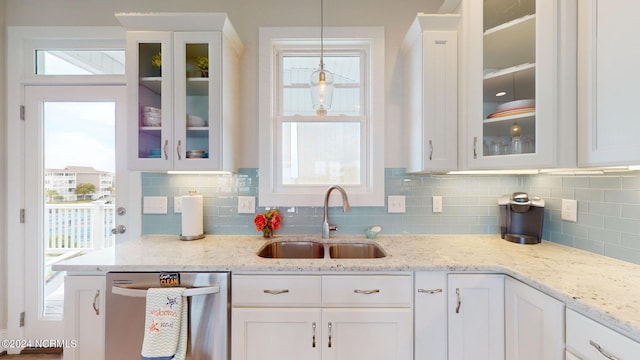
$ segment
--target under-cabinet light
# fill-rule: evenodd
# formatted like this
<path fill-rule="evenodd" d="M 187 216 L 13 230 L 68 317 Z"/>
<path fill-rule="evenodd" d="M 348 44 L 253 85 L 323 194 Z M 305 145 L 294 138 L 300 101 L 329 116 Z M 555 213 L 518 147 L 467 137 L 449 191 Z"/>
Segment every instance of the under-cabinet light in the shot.
<path fill-rule="evenodd" d="M 532 169 L 521 169 L 519 170 L 474 170 L 456 171 L 452 171 L 446 173 L 452 175 L 529 175 L 538 174 L 540 170 Z"/>
<path fill-rule="evenodd" d="M 225 171 L 167 171 L 167 174 L 191 175 L 229 175 L 233 173 L 226 171 Z"/>
<path fill-rule="evenodd" d="M 497 97 L 501 97 L 506 95 L 507 93 L 503 91 L 501 92 L 499 92 L 494 95 Z"/>

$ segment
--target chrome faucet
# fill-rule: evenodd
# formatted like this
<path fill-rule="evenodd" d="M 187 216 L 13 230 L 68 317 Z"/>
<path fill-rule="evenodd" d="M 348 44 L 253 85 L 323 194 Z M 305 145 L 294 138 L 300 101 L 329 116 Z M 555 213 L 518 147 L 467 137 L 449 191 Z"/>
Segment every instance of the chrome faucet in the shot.
<path fill-rule="evenodd" d="M 343 204 L 343 212 L 350 212 L 351 210 L 348 199 L 346 191 L 341 187 L 337 185 L 333 185 L 327 189 L 324 200 L 324 215 L 322 229 L 322 238 L 326 239 L 330 237 L 330 231 L 334 231 L 337 230 L 337 226 L 329 224 L 328 205 L 330 195 L 333 190 L 337 190 L 341 193 Z"/>

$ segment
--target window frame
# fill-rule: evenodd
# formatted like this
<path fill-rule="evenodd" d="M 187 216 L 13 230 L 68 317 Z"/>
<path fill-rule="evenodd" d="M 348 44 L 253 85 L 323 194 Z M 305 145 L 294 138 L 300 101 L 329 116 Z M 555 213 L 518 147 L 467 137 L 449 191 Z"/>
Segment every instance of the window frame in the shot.
<path fill-rule="evenodd" d="M 283 122 L 319 122 L 316 116 L 283 116 L 281 106 L 282 86 L 280 77 L 280 48 L 285 52 L 303 52 L 313 46 L 319 47 L 320 27 L 260 27 L 259 32 L 259 113 L 259 206 L 323 206 L 324 193 L 328 187 L 335 184 L 309 185 L 282 185 L 281 180 L 280 152 L 281 126 Z M 324 29 L 324 48 L 330 55 L 333 48 L 338 53 L 342 50 L 350 52 L 364 52 L 365 59 L 360 63 L 367 67 L 361 73 L 361 104 L 363 108 L 359 116 L 345 116 L 328 114 L 325 121 L 356 122 L 361 123 L 361 186 L 336 184 L 343 186 L 347 192 L 352 206 L 384 206 L 384 70 L 384 40 L 384 27 L 331 27 Z M 296 34 L 294 39 L 290 34 Z"/>

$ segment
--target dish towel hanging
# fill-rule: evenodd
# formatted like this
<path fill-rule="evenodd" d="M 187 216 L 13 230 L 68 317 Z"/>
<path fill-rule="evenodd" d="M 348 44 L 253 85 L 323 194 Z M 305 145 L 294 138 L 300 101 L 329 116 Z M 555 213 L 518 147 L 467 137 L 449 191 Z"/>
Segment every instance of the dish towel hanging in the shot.
<path fill-rule="evenodd" d="M 169 288 L 151 288 L 147 290 L 145 316 L 145 331 L 141 354 L 141 360 L 182 360 L 186 357 L 188 330 L 188 300 L 182 296 L 186 288 L 180 287 L 173 287 Z"/>

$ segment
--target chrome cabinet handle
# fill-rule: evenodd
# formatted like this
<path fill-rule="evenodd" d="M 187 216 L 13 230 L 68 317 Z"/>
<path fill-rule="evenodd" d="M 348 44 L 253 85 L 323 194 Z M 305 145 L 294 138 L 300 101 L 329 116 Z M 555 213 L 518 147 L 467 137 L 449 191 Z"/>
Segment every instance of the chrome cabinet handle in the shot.
<path fill-rule="evenodd" d="M 598 344 L 592 340 L 590 340 L 589 343 L 592 346 L 606 358 L 610 360 L 620 360 L 620 359 L 609 353 L 605 350 Z"/>
<path fill-rule="evenodd" d="M 461 304 L 461 298 L 460 289 L 458 288 L 456 288 L 457 303 L 455 312 L 458 314 L 460 310 Z"/>
<path fill-rule="evenodd" d="M 331 348 L 332 346 L 332 324 L 330 321 L 328 324 L 328 347 Z"/>
<path fill-rule="evenodd" d="M 478 141 L 477 137 L 474 137 L 473 148 L 473 158 L 476 159 L 477 159 L 477 141 Z"/>
<path fill-rule="evenodd" d="M 359 294 L 363 294 L 367 295 L 371 294 L 380 293 L 380 290 L 378 289 L 363 290 L 359 289 L 355 289 L 354 292 L 354 293 Z"/>
<path fill-rule="evenodd" d="M 178 142 L 176 150 L 177 150 L 178 160 L 181 160 L 181 140 L 178 140 Z"/>
<path fill-rule="evenodd" d="M 267 294 L 276 295 L 287 293 L 289 293 L 289 289 L 284 289 L 274 290 L 266 289 L 262 291 Z"/>
<path fill-rule="evenodd" d="M 168 160 L 168 140 L 165 140 L 165 143 L 163 147 L 163 151 L 165 156 L 165 160 Z"/>
<path fill-rule="evenodd" d="M 443 289 L 418 289 L 417 292 L 420 293 L 433 294 L 442 293 L 443 291 Z"/>
<path fill-rule="evenodd" d="M 312 347 L 315 348 L 316 346 L 316 322 L 313 322 L 312 325 Z"/>
<path fill-rule="evenodd" d="M 96 315 L 100 315 L 100 310 L 97 304 L 98 302 L 99 297 L 100 293 L 100 290 L 96 290 L 95 297 L 94 295 L 93 303 L 92 305 Z"/>
<path fill-rule="evenodd" d="M 432 140 L 429 140 L 429 145 L 430 151 L 429 156 L 429 160 L 432 160 L 433 151 L 434 149 L 433 150 L 433 145 Z"/>

